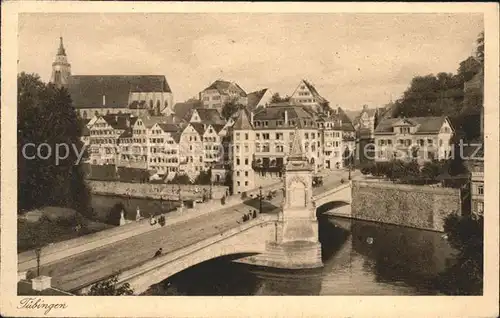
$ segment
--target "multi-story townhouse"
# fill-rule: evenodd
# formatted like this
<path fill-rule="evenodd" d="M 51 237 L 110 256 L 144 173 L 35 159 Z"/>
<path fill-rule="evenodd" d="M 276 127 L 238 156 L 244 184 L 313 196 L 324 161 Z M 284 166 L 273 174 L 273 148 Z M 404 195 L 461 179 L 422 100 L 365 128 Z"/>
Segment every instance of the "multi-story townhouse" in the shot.
<path fill-rule="evenodd" d="M 217 109 L 220 111 L 225 103 L 230 101 L 234 101 L 243 105 L 247 105 L 247 94 L 237 83 L 221 80 L 217 80 L 201 92 L 199 97 L 204 107 Z"/>
<path fill-rule="evenodd" d="M 204 133 L 204 128 L 202 123 L 188 123 L 182 130 L 180 137 L 179 152 L 179 173 L 187 174 L 193 181 L 199 173 L 205 170 L 203 142 L 202 137 Z"/>
<path fill-rule="evenodd" d="M 118 144 L 119 155 L 118 157 L 117 166 L 122 167 L 142 169 L 148 169 L 147 135 L 147 131 L 141 118 L 131 116 L 128 117 L 129 121 L 127 128 L 119 137 Z"/>
<path fill-rule="evenodd" d="M 117 114 L 113 115 L 108 115 L 100 116 L 95 120 L 90 128 L 89 147 L 89 155 L 90 163 L 99 165 L 106 164 L 116 164 L 118 160 L 118 145 L 117 141 L 120 136 L 127 128 L 130 123 L 129 119 L 129 115 L 120 115 Z"/>
<path fill-rule="evenodd" d="M 309 82 L 305 80 L 301 80 L 299 84 L 291 96 L 291 101 L 303 105 L 311 107 L 314 111 L 319 112 L 323 111 L 323 106 L 329 102 L 326 99 L 320 95 L 314 85 Z"/>
<path fill-rule="evenodd" d="M 255 172 L 253 168 L 252 161 L 256 145 L 255 134 L 251 120 L 251 113 L 244 109 L 241 109 L 238 113 L 234 123 L 230 130 L 233 142 L 232 153 L 233 193 L 241 193 L 256 188 Z"/>
<path fill-rule="evenodd" d="M 149 130 L 149 169 L 156 171 L 160 175 L 168 175 L 172 176 L 172 173 L 178 172 L 179 158 L 179 149 L 180 133 L 178 132 L 180 128 L 178 125 L 166 123 L 155 123 Z"/>
<path fill-rule="evenodd" d="M 342 120 L 336 112 L 329 112 L 321 116 L 318 116 L 317 125 L 322 138 L 322 148 L 324 167 L 326 169 L 339 169 L 343 167 L 343 162 L 342 158 L 343 150 L 343 141 Z"/>
<path fill-rule="evenodd" d="M 303 144 L 304 154 L 316 172 L 323 167 L 322 156 L 322 137 L 319 130 L 315 115 L 308 110 L 307 107 L 290 103 L 279 103 L 256 112 L 251 120 L 255 131 L 255 142 L 254 167 L 263 172 L 271 167 L 276 167 L 277 176 L 281 178 L 281 172 L 280 168 L 284 163 L 295 133 L 295 128 L 298 128 Z M 266 177 L 266 173 L 261 173 L 260 176 Z"/>
<path fill-rule="evenodd" d="M 211 168 L 222 161 L 223 153 L 222 139 L 219 133 L 225 125 L 215 124 L 205 124 L 203 136 L 204 157 L 205 169 Z"/>
<path fill-rule="evenodd" d="M 445 115 L 441 117 L 421 117 L 384 119 L 378 125 L 375 131 L 375 161 L 385 161 L 397 158 L 401 159 L 416 158 L 420 162 L 429 161 L 435 159 L 441 160 L 449 158 L 453 147 L 451 141 L 454 131 L 450 121 Z"/>
<path fill-rule="evenodd" d="M 473 214 L 480 215 L 484 215 L 484 159 L 482 158 L 476 160 L 475 169 L 471 173 L 471 210 Z"/>

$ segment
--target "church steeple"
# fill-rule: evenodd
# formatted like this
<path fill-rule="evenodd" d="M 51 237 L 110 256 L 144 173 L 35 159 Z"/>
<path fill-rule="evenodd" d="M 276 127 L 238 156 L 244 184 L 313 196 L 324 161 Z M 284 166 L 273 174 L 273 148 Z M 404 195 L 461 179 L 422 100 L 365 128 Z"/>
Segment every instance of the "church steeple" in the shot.
<path fill-rule="evenodd" d="M 59 88 L 68 85 L 69 79 L 71 75 L 71 66 L 68 62 L 65 50 L 63 43 L 63 39 L 64 38 L 60 37 L 60 44 L 54 61 L 52 64 L 52 73 L 50 82 L 54 84 Z"/>
<path fill-rule="evenodd" d="M 63 39 L 64 38 L 60 37 L 60 44 L 57 55 L 59 55 L 66 56 L 66 55 L 63 43 Z"/>

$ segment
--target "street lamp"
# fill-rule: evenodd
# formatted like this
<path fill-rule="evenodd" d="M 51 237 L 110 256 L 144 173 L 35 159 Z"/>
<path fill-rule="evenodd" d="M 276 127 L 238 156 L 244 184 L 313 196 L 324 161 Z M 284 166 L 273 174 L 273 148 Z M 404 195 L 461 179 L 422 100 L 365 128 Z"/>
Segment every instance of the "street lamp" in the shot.
<path fill-rule="evenodd" d="M 259 186 L 259 214 L 263 213 L 262 212 L 262 200 L 263 199 L 262 192 L 262 186 Z"/>
<path fill-rule="evenodd" d="M 40 268 L 41 258 L 41 254 L 42 248 L 41 247 L 37 247 L 35 250 L 37 265 L 37 277 L 40 276 Z"/>

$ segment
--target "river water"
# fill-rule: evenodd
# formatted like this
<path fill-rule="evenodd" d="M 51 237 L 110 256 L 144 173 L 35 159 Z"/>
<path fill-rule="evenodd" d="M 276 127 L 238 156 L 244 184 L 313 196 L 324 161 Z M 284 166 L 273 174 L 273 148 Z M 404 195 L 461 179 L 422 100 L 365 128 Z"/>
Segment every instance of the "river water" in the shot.
<path fill-rule="evenodd" d="M 181 272 L 158 284 L 151 286 L 145 295 L 305 295 L 438 295 L 442 292 L 435 282 L 435 277 L 446 268 L 447 264 L 454 259 L 454 252 L 440 233 L 397 226 L 328 216 L 322 216 L 319 221 L 324 267 L 320 269 L 295 271 L 271 269 L 232 262 L 228 256 L 204 262 Z"/>

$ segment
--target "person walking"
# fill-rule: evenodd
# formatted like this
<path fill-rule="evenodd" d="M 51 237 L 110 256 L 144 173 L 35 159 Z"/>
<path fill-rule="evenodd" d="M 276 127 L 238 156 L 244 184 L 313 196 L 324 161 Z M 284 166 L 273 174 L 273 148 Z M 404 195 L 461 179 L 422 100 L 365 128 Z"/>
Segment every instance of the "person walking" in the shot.
<path fill-rule="evenodd" d="M 161 255 L 162 253 L 162 248 L 159 248 L 154 255 L 155 258 Z"/>

